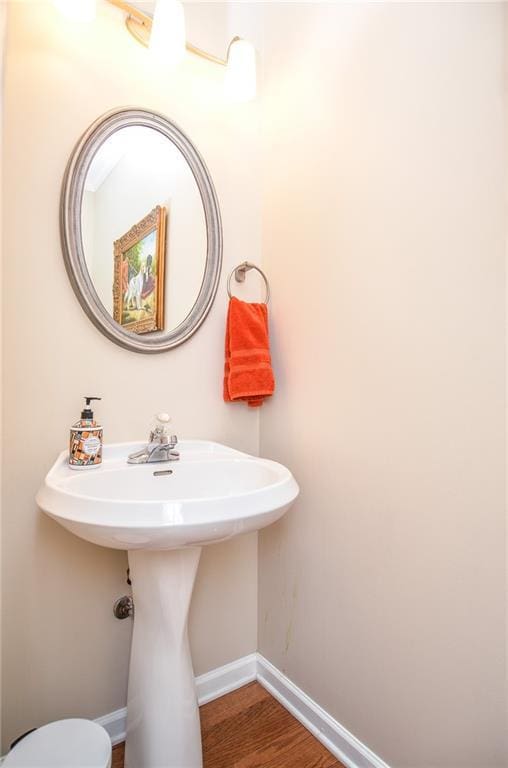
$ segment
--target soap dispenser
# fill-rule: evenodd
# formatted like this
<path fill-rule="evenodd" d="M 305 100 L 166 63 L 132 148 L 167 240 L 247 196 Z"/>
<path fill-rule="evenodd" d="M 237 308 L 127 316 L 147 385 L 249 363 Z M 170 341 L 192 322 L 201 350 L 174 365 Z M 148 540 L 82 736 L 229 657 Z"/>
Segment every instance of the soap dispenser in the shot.
<path fill-rule="evenodd" d="M 71 427 L 70 434 L 69 467 L 73 469 L 87 469 L 100 466 L 102 462 L 103 427 L 95 421 L 93 412 L 90 406 L 91 401 L 102 399 L 98 397 L 85 397 L 86 406 L 81 413 L 81 418 Z"/>

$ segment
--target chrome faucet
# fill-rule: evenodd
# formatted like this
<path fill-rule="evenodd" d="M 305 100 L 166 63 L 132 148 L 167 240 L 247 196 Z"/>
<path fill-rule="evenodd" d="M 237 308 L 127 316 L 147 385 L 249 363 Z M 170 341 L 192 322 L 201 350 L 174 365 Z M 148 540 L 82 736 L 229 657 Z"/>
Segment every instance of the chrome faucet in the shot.
<path fill-rule="evenodd" d="M 127 459 L 127 463 L 136 464 L 175 461 L 179 460 L 179 453 L 173 450 L 177 444 L 178 440 L 176 435 L 169 436 L 167 430 L 167 425 L 171 419 L 167 413 L 161 413 L 156 416 L 157 423 L 155 427 L 151 430 L 148 444 L 141 450 L 129 455 Z"/>

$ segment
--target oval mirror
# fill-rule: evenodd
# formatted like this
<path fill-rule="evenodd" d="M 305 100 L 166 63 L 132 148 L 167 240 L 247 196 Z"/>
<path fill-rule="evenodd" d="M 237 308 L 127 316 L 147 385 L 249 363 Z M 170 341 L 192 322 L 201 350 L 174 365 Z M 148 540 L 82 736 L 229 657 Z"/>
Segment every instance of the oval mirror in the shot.
<path fill-rule="evenodd" d="M 61 232 L 65 263 L 74 290 L 84 310 L 101 332 L 125 348 L 144 353 L 162 352 L 186 341 L 205 319 L 216 294 L 222 259 L 222 234 L 219 207 L 212 181 L 202 158 L 190 140 L 176 125 L 160 114 L 138 109 L 120 109 L 102 116 L 86 131 L 73 152 L 64 177 L 61 206 Z"/>

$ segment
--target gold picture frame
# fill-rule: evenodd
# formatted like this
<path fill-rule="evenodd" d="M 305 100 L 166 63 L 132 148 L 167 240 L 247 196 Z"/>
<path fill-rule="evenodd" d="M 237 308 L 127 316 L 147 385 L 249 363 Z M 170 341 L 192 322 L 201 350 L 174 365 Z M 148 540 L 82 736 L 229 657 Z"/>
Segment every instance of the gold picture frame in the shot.
<path fill-rule="evenodd" d="M 128 331 L 138 334 L 164 330 L 164 276 L 166 253 L 166 209 L 162 206 L 156 206 L 150 213 L 132 227 L 120 238 L 114 242 L 113 316 L 115 321 Z"/>

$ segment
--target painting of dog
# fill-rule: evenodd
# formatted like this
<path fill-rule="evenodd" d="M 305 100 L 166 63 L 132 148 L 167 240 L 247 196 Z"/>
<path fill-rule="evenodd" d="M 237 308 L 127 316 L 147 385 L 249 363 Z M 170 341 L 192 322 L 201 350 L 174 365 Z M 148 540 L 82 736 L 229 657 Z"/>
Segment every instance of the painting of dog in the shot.
<path fill-rule="evenodd" d="M 164 270 L 166 255 L 166 209 L 158 205 L 146 216 L 130 228 L 128 232 L 114 242 L 114 269 L 113 292 L 114 319 L 127 330 L 139 334 L 162 330 L 164 326 Z"/>

